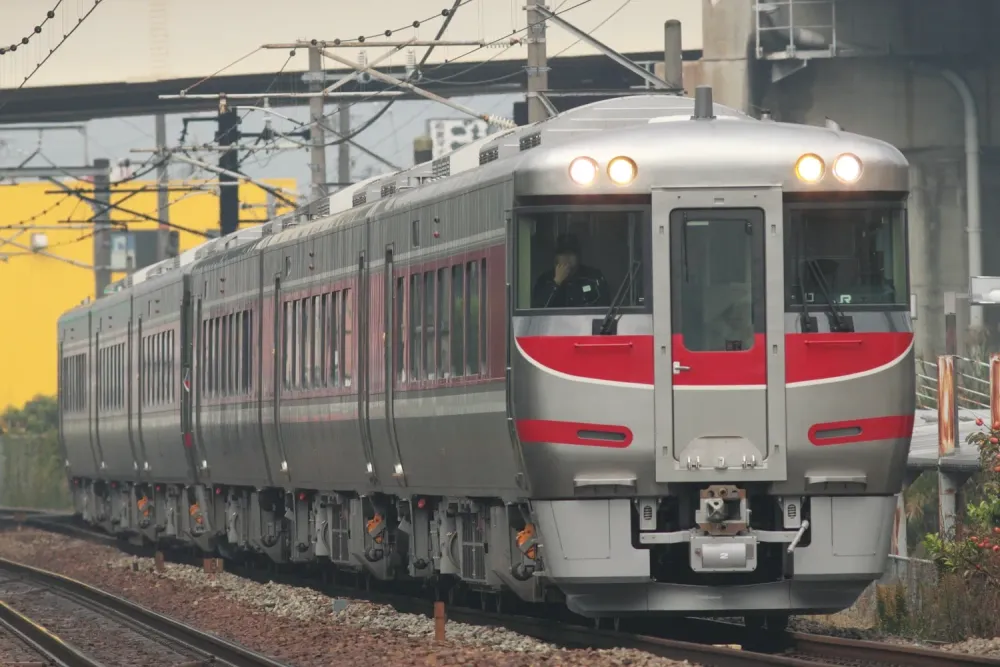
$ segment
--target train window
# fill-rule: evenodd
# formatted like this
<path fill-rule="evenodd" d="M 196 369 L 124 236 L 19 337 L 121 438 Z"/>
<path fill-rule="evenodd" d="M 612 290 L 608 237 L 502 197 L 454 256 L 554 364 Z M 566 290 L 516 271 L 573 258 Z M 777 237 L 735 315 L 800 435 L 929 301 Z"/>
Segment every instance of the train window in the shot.
<path fill-rule="evenodd" d="M 452 282 L 453 304 L 452 309 L 454 320 L 452 326 L 451 348 L 452 376 L 464 376 L 465 366 L 465 302 L 464 264 L 457 264 L 452 267 Z"/>
<path fill-rule="evenodd" d="M 754 334 L 764 332 L 764 263 L 763 217 L 760 211 L 716 211 L 675 211 L 671 216 L 671 291 L 673 332 L 681 334 L 684 347 L 689 351 L 704 352 L 746 351 L 754 347 Z"/>
<path fill-rule="evenodd" d="M 282 348 L 282 363 L 283 387 L 288 389 L 291 385 L 291 360 L 292 354 L 291 349 L 291 302 L 285 302 L 282 304 L 283 310 L 283 318 L 282 329 L 283 333 Z"/>
<path fill-rule="evenodd" d="M 526 212 L 519 215 L 517 230 L 517 305 L 519 309 L 564 308 L 607 308 L 634 263 L 644 261 L 642 211 L 565 211 Z M 624 295 L 623 308 L 644 306 L 644 282 L 641 270 Z"/>
<path fill-rule="evenodd" d="M 790 207 L 787 217 L 785 264 L 786 309 L 801 309 L 803 302 L 809 306 L 826 307 L 830 300 L 842 307 L 857 306 L 885 306 L 908 307 L 907 246 L 904 211 L 900 205 L 877 206 L 860 204 L 825 207 Z"/>
<path fill-rule="evenodd" d="M 396 281 L 395 294 L 395 334 L 396 338 L 395 347 L 395 363 L 397 382 L 402 383 L 406 381 L 406 325 L 405 318 L 406 314 L 405 303 L 405 277 L 398 277 Z"/>
<path fill-rule="evenodd" d="M 301 350 L 300 335 L 301 319 L 300 321 L 301 303 L 299 300 L 291 301 L 291 326 L 289 334 L 291 345 L 292 354 L 291 361 L 291 377 L 290 388 L 298 388 L 301 384 L 300 372 L 301 366 Z"/>
<path fill-rule="evenodd" d="M 329 385 L 334 386 L 340 386 L 340 357 L 342 350 L 341 338 L 342 334 L 341 319 L 342 303 L 338 291 L 329 295 L 330 300 L 329 321 L 329 332 L 327 345 L 329 350 L 328 357 L 330 361 L 330 376 Z"/>
<path fill-rule="evenodd" d="M 300 385 L 305 388 L 309 388 L 311 384 L 312 364 L 312 327 L 310 308 L 311 310 L 311 299 L 308 297 L 300 301 L 300 320 L 301 324 L 300 331 L 300 340 L 301 348 L 300 361 L 301 365 L 300 378 Z"/>
<path fill-rule="evenodd" d="M 487 304 L 488 284 L 487 261 L 484 257 L 480 263 L 479 320 L 479 339 L 480 361 L 480 372 L 485 375 L 488 370 L 487 344 L 488 342 L 488 313 Z"/>
<path fill-rule="evenodd" d="M 438 349 L 437 370 L 439 378 L 446 378 L 451 377 L 450 348 L 450 332 L 451 308 L 449 308 L 450 301 L 448 297 L 448 289 L 450 284 L 448 268 L 442 268 L 437 270 L 437 315 Z"/>
<path fill-rule="evenodd" d="M 436 379 L 435 369 L 435 286 L 434 281 L 435 275 L 433 271 L 424 272 L 424 318 L 423 339 L 424 343 L 422 365 L 424 371 L 423 378 L 429 380 Z"/>
<path fill-rule="evenodd" d="M 480 366 L 479 360 L 480 317 L 479 313 L 481 308 L 480 285 L 481 279 L 479 261 L 471 261 L 466 264 L 466 275 L 468 283 L 466 292 L 468 296 L 466 300 L 467 315 L 466 336 L 466 375 L 478 375 Z"/>
<path fill-rule="evenodd" d="M 410 319 L 410 346 L 409 350 L 410 358 L 410 378 L 415 381 L 420 378 L 420 350 L 422 349 L 421 324 L 423 311 L 421 302 L 422 288 L 421 278 L 419 274 L 410 275 L 410 299 L 409 303 Z"/>
<path fill-rule="evenodd" d="M 353 327 L 354 303 L 352 290 L 346 289 L 341 292 L 344 302 L 342 319 L 343 371 L 343 382 L 345 387 L 350 387 L 353 383 L 353 371 L 355 363 L 355 357 L 356 351 L 354 347 Z"/>
<path fill-rule="evenodd" d="M 312 343 L 312 383 L 314 387 L 322 387 L 324 382 L 323 371 L 323 348 L 324 333 L 323 329 L 325 322 L 324 312 L 325 308 L 325 301 L 321 296 L 317 295 L 312 297 L 313 328 Z"/>

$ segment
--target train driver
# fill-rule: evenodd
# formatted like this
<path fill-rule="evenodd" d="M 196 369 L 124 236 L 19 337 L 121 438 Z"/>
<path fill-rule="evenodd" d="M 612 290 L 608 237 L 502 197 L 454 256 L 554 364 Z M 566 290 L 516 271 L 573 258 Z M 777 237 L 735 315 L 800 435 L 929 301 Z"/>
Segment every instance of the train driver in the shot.
<path fill-rule="evenodd" d="M 611 296 L 608 284 L 602 272 L 598 269 L 583 265 L 580 260 L 580 243 L 576 236 L 571 234 L 562 234 L 557 238 L 555 253 L 555 267 L 540 276 L 533 290 L 532 306 L 536 308 L 563 308 L 605 306 L 610 305 Z"/>

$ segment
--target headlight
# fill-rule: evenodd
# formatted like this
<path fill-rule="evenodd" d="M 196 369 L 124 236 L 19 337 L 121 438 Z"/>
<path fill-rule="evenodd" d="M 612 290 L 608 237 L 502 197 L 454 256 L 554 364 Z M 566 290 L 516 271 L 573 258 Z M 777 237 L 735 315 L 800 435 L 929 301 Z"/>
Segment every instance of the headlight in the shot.
<path fill-rule="evenodd" d="M 573 181 L 579 185 L 584 186 L 592 184 L 596 178 L 598 171 L 597 163 L 592 159 L 588 157 L 578 157 L 571 162 L 569 170 L 570 176 Z"/>
<path fill-rule="evenodd" d="M 816 183 L 823 178 L 825 166 L 821 158 L 813 154 L 807 154 L 800 157 L 795 166 L 795 171 L 798 178 L 803 181 L 810 183 Z"/>
<path fill-rule="evenodd" d="M 633 181 L 637 174 L 637 167 L 634 161 L 626 157 L 622 156 L 613 158 L 610 162 L 607 169 L 609 178 L 617 185 L 627 185 Z"/>
<path fill-rule="evenodd" d="M 851 154 L 842 154 L 835 159 L 833 165 L 833 172 L 837 179 L 846 184 L 852 184 L 857 182 L 860 178 L 863 169 L 862 164 L 859 158 Z"/>

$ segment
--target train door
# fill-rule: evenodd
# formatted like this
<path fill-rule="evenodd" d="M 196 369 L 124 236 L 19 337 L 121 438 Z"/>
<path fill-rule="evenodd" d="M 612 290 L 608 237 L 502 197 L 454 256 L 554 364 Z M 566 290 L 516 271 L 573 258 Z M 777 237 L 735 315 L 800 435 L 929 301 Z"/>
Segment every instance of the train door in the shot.
<path fill-rule="evenodd" d="M 658 482 L 729 480 L 735 482 L 784 480 L 786 476 L 784 394 L 783 254 L 781 192 L 779 188 L 699 189 L 654 189 L 653 200 L 654 395 L 655 411 L 656 475 Z"/>

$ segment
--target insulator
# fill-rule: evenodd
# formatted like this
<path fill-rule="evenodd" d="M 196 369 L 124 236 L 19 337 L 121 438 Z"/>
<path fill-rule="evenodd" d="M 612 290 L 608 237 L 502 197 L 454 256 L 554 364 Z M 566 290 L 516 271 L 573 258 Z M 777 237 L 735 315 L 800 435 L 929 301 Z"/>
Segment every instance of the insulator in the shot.
<path fill-rule="evenodd" d="M 411 48 L 407 50 L 405 70 L 407 79 L 411 79 L 417 70 L 417 64 L 415 50 Z"/>

